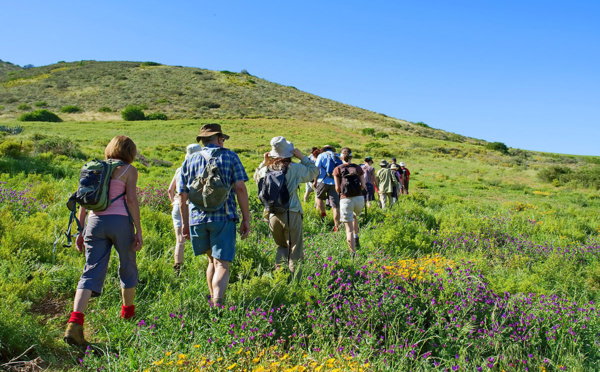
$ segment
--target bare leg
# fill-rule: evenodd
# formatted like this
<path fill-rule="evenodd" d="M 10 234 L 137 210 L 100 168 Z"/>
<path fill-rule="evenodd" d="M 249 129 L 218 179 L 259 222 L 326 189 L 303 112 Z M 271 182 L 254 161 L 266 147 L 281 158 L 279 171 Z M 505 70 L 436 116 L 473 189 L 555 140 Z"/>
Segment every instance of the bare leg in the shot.
<path fill-rule="evenodd" d="M 73 311 L 75 312 L 79 312 L 83 313 L 84 312 L 91 297 L 92 293 L 92 291 L 87 289 L 77 289 L 76 292 L 74 300 Z"/>
<path fill-rule="evenodd" d="M 122 288 L 122 293 L 123 305 L 125 306 L 129 306 L 133 305 L 134 301 L 135 293 L 135 287 L 131 288 Z"/>
<path fill-rule="evenodd" d="M 184 254 L 185 240 L 182 234 L 182 227 L 177 227 L 176 229 L 175 227 L 176 239 L 176 243 L 174 255 L 174 262 L 175 264 L 179 264 L 183 263 L 184 258 Z"/>
<path fill-rule="evenodd" d="M 354 230 L 353 223 L 347 222 L 345 223 L 346 231 L 346 236 L 348 245 L 350 249 L 353 254 L 356 252 L 354 236 Z"/>
<path fill-rule="evenodd" d="M 339 230 L 340 219 L 340 215 L 339 208 L 334 208 L 332 207 L 334 222 L 335 227 Z"/>
<path fill-rule="evenodd" d="M 230 272 L 230 262 L 213 258 L 214 263 L 213 264 L 215 268 L 214 273 L 212 280 L 212 285 L 214 297 L 213 298 L 213 304 L 221 304 L 224 298 L 226 289 L 228 284 Z"/>
<path fill-rule="evenodd" d="M 317 205 L 319 210 L 321 214 L 322 215 L 326 213 L 326 210 L 324 201 L 318 198 L 317 199 Z"/>
<path fill-rule="evenodd" d="M 211 297 L 211 299 L 215 299 L 213 288 L 213 279 L 215 272 L 215 268 L 214 261 L 213 257 L 209 254 L 207 253 L 208 260 L 208 264 L 206 272 L 206 275 L 207 283 Z"/>

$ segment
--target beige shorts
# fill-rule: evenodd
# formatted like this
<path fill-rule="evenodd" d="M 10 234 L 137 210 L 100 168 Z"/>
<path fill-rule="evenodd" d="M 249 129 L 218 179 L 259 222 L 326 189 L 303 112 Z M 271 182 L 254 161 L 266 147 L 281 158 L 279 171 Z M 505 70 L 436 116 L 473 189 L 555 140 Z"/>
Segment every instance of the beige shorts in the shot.
<path fill-rule="evenodd" d="M 340 199 L 340 208 L 341 212 L 340 221 L 344 223 L 352 223 L 354 219 L 354 215 L 359 216 L 363 210 L 365 206 L 365 200 L 363 195 L 358 196 L 343 198 Z"/>

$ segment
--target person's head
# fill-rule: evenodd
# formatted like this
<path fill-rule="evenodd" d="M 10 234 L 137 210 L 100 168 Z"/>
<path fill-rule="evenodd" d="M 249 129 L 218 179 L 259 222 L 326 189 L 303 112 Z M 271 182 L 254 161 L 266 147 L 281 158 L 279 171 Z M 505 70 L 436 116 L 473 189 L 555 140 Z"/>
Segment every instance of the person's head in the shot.
<path fill-rule="evenodd" d="M 320 154 L 321 150 L 317 147 L 312 147 L 311 150 L 311 154 L 314 156 L 312 157 L 316 157 Z"/>
<path fill-rule="evenodd" d="M 399 163 L 400 167 L 404 168 L 406 166 L 404 162 L 401 162 Z"/>
<path fill-rule="evenodd" d="M 198 144 L 189 144 L 186 149 L 186 153 L 185 157 L 186 159 L 190 157 L 192 154 L 197 152 L 201 150 L 203 148 Z"/>
<path fill-rule="evenodd" d="M 113 138 L 109 143 L 105 149 L 105 159 L 119 159 L 129 164 L 133 162 L 137 154 L 137 148 L 135 144 L 129 137 L 121 135 Z"/>
<path fill-rule="evenodd" d="M 220 124 L 212 123 L 203 125 L 200 133 L 196 138 L 198 142 L 201 142 L 205 146 L 209 144 L 214 144 L 222 147 L 225 140 L 229 139 L 230 137 L 222 132 Z"/>
<path fill-rule="evenodd" d="M 340 159 L 345 163 L 350 163 L 352 159 L 352 152 L 350 148 L 346 147 L 343 147 L 340 154 Z"/>
<path fill-rule="evenodd" d="M 368 156 L 366 158 L 365 156 L 364 162 L 370 165 L 372 165 L 373 161 L 372 157 Z"/>
<path fill-rule="evenodd" d="M 335 153 L 335 148 L 333 146 L 329 145 L 325 145 L 321 150 L 321 152 L 323 152 L 330 151 Z"/>
<path fill-rule="evenodd" d="M 397 164 L 393 163 L 390 165 L 390 169 L 394 171 L 398 171 L 400 168 L 401 167 Z"/>
<path fill-rule="evenodd" d="M 391 157 L 391 162 L 394 164 L 396 164 L 396 159 L 394 156 L 392 159 Z"/>
<path fill-rule="evenodd" d="M 380 163 L 380 167 L 384 168 L 388 168 L 389 167 L 389 163 L 384 159 L 382 159 Z"/>

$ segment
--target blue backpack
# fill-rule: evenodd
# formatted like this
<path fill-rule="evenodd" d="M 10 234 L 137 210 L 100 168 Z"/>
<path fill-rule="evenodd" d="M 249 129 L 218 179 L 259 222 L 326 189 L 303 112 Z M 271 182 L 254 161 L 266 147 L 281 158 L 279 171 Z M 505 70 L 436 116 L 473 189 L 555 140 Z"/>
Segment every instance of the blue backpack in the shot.
<path fill-rule="evenodd" d="M 326 176 L 331 178 L 332 177 L 333 177 L 332 173 L 336 167 L 343 164 L 343 163 L 339 157 L 335 154 L 326 154 L 327 158 L 327 161 L 324 168 L 326 172 Z"/>

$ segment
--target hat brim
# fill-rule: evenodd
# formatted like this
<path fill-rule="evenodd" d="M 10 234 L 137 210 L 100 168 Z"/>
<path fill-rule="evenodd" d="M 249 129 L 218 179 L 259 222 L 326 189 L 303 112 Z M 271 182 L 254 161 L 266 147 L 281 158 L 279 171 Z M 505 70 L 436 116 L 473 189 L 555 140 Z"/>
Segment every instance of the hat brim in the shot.
<path fill-rule="evenodd" d="M 222 135 L 225 140 L 227 140 L 231 137 L 221 132 L 205 132 L 207 133 L 202 133 L 198 135 L 197 136 L 197 142 L 201 142 L 199 141 L 203 138 L 209 137 L 213 135 L 218 134 Z"/>

